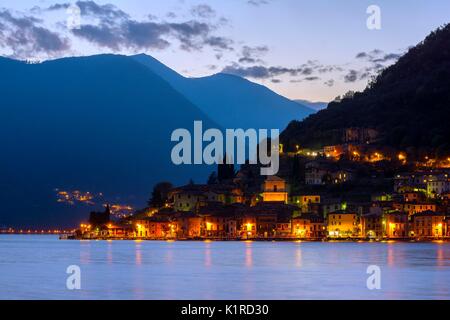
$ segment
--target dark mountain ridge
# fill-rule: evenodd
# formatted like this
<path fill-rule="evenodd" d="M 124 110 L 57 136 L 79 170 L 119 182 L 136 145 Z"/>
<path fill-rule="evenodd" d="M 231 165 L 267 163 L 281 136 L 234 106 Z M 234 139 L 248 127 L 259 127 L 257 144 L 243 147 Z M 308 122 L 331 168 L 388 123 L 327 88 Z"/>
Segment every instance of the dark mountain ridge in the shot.
<path fill-rule="evenodd" d="M 357 93 L 351 98 L 344 99 L 340 102 L 331 102 L 328 108 L 308 117 L 302 121 L 293 121 L 281 135 L 281 139 L 288 149 L 294 150 L 296 145 L 315 148 L 342 143 L 342 130 L 353 127 L 377 129 L 381 135 L 379 143 L 400 150 L 404 150 L 413 155 L 428 153 L 442 157 L 450 155 L 450 128 L 448 118 L 450 107 L 450 25 L 446 25 L 431 33 L 423 42 L 412 48 L 393 65 L 383 70 L 379 76 L 371 82 L 363 92 Z"/>
<path fill-rule="evenodd" d="M 111 203 L 142 205 L 147 199 L 152 186 L 158 181 L 167 180 L 177 183 L 186 183 L 190 178 L 205 179 L 212 169 L 206 166 L 174 166 L 170 157 L 173 144 L 170 140 L 171 132 L 178 128 L 191 129 L 195 120 L 202 120 L 205 127 L 221 128 L 158 75 L 127 56 L 101 55 L 89 57 L 60 59 L 39 64 L 28 64 L 7 59 L 0 59 L 0 97 L 0 142 L 2 149 L 0 160 L 0 225 L 31 226 L 74 226 L 90 209 L 84 205 L 70 206 L 57 202 L 55 189 L 88 191 L 96 194 L 103 193 Z"/>
<path fill-rule="evenodd" d="M 186 78 L 166 66 L 151 56 L 141 54 L 134 56 L 134 58 L 164 79 L 175 89 L 187 98 L 214 121 L 224 128 L 236 128 L 275 129 L 284 130 L 292 119 L 300 120 L 316 111 L 277 94 L 266 87 L 234 75 L 221 73 L 199 78 Z"/>

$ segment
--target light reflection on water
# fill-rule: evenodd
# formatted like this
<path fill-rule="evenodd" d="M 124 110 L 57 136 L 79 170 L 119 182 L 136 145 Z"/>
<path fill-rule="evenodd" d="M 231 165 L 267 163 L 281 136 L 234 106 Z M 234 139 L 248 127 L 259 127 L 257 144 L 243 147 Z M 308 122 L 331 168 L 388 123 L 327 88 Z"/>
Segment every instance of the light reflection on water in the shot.
<path fill-rule="evenodd" d="M 251 268 L 253 264 L 252 250 L 252 246 L 253 242 L 249 241 L 246 241 L 245 244 L 245 266 L 249 268 Z"/>
<path fill-rule="evenodd" d="M 56 236 L 0 235 L 0 299 L 450 299 L 448 280 L 450 276 L 450 243 L 342 243 L 274 242 L 179 242 L 115 241 L 59 241 Z M 382 272 L 382 290 L 372 292 L 366 288 L 366 270 L 369 265 L 379 265 Z M 73 264 L 81 266 L 82 291 L 70 291 L 66 289 L 66 268 Z"/>

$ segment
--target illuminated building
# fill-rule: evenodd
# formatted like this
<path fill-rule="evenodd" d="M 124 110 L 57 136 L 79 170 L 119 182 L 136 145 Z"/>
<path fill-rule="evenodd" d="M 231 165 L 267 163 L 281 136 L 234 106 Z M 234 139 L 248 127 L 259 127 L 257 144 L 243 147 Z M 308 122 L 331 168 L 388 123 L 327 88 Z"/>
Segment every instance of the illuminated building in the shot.
<path fill-rule="evenodd" d="M 396 202 L 394 203 L 393 204 L 393 208 L 400 211 L 407 212 L 409 216 L 414 215 L 414 214 L 426 211 L 436 211 L 437 207 L 435 203 L 423 202 L 412 203 L 408 202 L 404 202 L 400 203 Z"/>
<path fill-rule="evenodd" d="M 361 221 L 362 236 L 365 238 L 374 239 L 381 239 L 383 236 L 383 217 L 381 214 L 375 213 L 371 213 L 363 215 L 362 214 Z"/>
<path fill-rule="evenodd" d="M 358 214 L 356 213 L 341 211 L 336 211 L 328 214 L 327 222 L 327 226 L 328 236 L 331 238 L 340 238 L 359 237 L 361 229 L 360 228 L 360 224 Z"/>
<path fill-rule="evenodd" d="M 439 176 L 431 176 L 427 179 L 426 180 L 427 192 L 427 196 L 430 198 L 436 198 L 445 193 L 450 192 L 450 177 L 449 179 L 447 175 L 443 175 Z"/>
<path fill-rule="evenodd" d="M 446 217 L 445 213 L 429 211 L 426 211 L 417 213 L 412 216 L 412 229 L 411 236 L 417 238 L 442 238 L 447 232 L 446 228 L 447 226 Z"/>
<path fill-rule="evenodd" d="M 280 202 L 287 203 L 288 199 L 288 195 L 286 187 L 286 183 L 285 180 L 280 178 L 276 176 L 270 176 L 264 181 L 263 202 Z"/>
<path fill-rule="evenodd" d="M 383 215 L 383 220 L 384 236 L 390 239 L 407 238 L 408 236 L 409 226 L 408 215 L 409 214 L 395 210 L 387 212 Z"/>
<path fill-rule="evenodd" d="M 155 216 L 142 219 L 134 220 L 134 233 L 136 238 L 161 239 L 168 239 L 176 237 L 176 224 L 171 221 L 168 217 L 162 216 Z"/>
<path fill-rule="evenodd" d="M 292 229 L 291 233 L 293 237 L 300 239 L 319 239 L 323 238 L 324 234 L 325 225 L 324 220 L 321 216 L 314 214 L 303 214 L 299 216 L 292 219 L 291 224 Z"/>

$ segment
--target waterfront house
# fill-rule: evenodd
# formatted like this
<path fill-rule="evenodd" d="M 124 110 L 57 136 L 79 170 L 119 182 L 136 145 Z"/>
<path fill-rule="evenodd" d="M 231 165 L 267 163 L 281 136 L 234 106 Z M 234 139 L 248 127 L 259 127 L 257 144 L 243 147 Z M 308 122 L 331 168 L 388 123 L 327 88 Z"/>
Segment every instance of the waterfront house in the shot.
<path fill-rule="evenodd" d="M 428 211 L 422 211 L 424 212 L 419 212 L 412 215 L 412 224 L 411 237 L 420 239 L 435 238 L 441 238 L 447 233 L 446 226 L 447 226 L 445 213 L 440 212 Z"/>
<path fill-rule="evenodd" d="M 383 225 L 383 215 L 379 213 L 370 213 L 362 215 L 361 219 L 361 223 L 362 235 L 364 238 L 373 239 L 380 239 L 382 238 L 384 234 Z"/>
<path fill-rule="evenodd" d="M 359 237 L 361 231 L 360 224 L 360 220 L 358 214 L 354 212 L 340 211 L 329 213 L 327 220 L 327 226 L 328 236 L 331 238 L 342 238 Z"/>
<path fill-rule="evenodd" d="M 239 217 L 237 225 L 238 233 L 239 237 L 242 239 L 249 239 L 256 238 L 257 236 L 257 216 L 251 213 L 244 213 L 243 215 Z"/>
<path fill-rule="evenodd" d="M 202 232 L 202 218 L 196 214 L 192 212 L 180 212 L 176 214 L 175 222 L 176 226 L 176 234 L 177 238 L 197 238 L 201 236 Z"/>
<path fill-rule="evenodd" d="M 445 237 L 450 238 L 450 215 L 447 215 L 445 219 Z"/>
<path fill-rule="evenodd" d="M 319 215 L 311 213 L 304 213 L 296 217 L 292 218 L 291 223 L 291 229 L 292 229 L 291 233 L 292 237 L 300 239 L 320 239 L 324 237 L 324 232 L 325 226 L 323 217 Z"/>
<path fill-rule="evenodd" d="M 224 238 L 235 238 L 239 236 L 238 223 L 239 217 L 245 206 L 242 204 L 237 203 L 229 205 L 225 205 L 219 202 L 211 202 L 206 205 L 199 208 L 198 214 L 202 219 L 201 237 Z"/>
<path fill-rule="evenodd" d="M 383 216 L 383 221 L 384 235 L 389 239 L 403 239 L 408 237 L 409 227 L 408 214 L 397 210 L 392 210 L 388 212 L 385 212 Z"/>
<path fill-rule="evenodd" d="M 291 237 L 292 231 L 291 227 L 291 223 L 292 215 L 290 214 L 277 214 L 277 219 L 275 235 L 278 238 L 287 238 Z"/>
<path fill-rule="evenodd" d="M 273 212 L 258 211 L 256 215 L 257 227 L 257 233 L 259 237 L 267 238 L 269 237 L 273 237 L 276 235 L 277 221 L 277 214 Z"/>
<path fill-rule="evenodd" d="M 136 220 L 134 222 L 135 238 L 161 239 L 172 239 L 176 237 L 176 228 L 177 226 L 175 222 L 173 222 L 171 218 L 165 215 L 157 215 Z"/>
<path fill-rule="evenodd" d="M 112 222 L 107 225 L 108 237 L 117 238 L 127 238 L 131 236 L 133 236 L 134 232 L 133 227 L 131 224 L 118 223 L 114 223 Z"/>

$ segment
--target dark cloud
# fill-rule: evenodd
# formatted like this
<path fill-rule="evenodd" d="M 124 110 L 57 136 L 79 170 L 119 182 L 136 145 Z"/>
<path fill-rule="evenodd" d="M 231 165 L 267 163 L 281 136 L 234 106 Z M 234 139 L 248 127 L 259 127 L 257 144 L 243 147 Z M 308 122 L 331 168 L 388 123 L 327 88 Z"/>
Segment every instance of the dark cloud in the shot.
<path fill-rule="evenodd" d="M 239 62 L 242 63 L 249 64 L 253 64 L 257 62 L 257 60 L 253 58 L 247 57 L 243 57 L 239 59 Z"/>
<path fill-rule="evenodd" d="M 89 16 L 101 19 L 102 23 L 106 23 L 113 24 L 120 20 L 128 19 L 129 15 L 115 6 L 111 4 L 99 5 L 92 1 L 78 1 L 74 3 L 80 8 L 81 16 Z M 47 9 L 50 11 L 60 10 L 69 8 L 73 4 L 69 3 L 63 3 L 61 4 L 54 4 Z"/>
<path fill-rule="evenodd" d="M 285 74 L 295 75 L 299 72 L 295 69 L 292 69 L 280 67 L 250 66 L 252 67 L 242 67 L 236 64 L 229 66 L 224 68 L 222 72 L 236 75 L 242 77 L 247 77 L 257 79 L 268 79 L 277 76 Z"/>
<path fill-rule="evenodd" d="M 394 62 L 398 60 L 402 55 L 400 54 L 390 53 L 392 54 L 387 54 L 383 55 L 383 57 L 372 60 L 372 62 L 379 63 L 388 62 L 393 61 Z"/>
<path fill-rule="evenodd" d="M 373 70 L 369 68 L 367 68 L 360 70 L 356 70 L 352 69 L 348 71 L 348 72 L 344 77 L 344 81 L 348 83 L 352 83 L 361 80 L 365 80 L 370 78 L 374 76 L 374 74 Z"/>
<path fill-rule="evenodd" d="M 230 50 L 234 50 L 232 46 L 233 42 L 232 40 L 227 38 L 215 36 L 213 36 L 206 39 L 205 39 L 204 43 L 212 47 L 216 47 L 222 49 Z"/>
<path fill-rule="evenodd" d="M 177 17 L 177 15 L 173 12 L 168 12 L 166 15 L 167 18 L 173 19 Z"/>
<path fill-rule="evenodd" d="M 306 67 L 300 72 L 304 75 L 311 75 L 313 72 L 313 68 L 309 67 Z"/>
<path fill-rule="evenodd" d="M 356 57 L 358 59 L 365 58 L 369 55 L 365 52 L 361 52 L 357 54 Z"/>
<path fill-rule="evenodd" d="M 313 81 L 320 80 L 320 78 L 316 76 L 313 76 L 309 77 L 305 77 L 304 80 L 309 81 Z"/>
<path fill-rule="evenodd" d="M 271 79 L 271 82 L 274 83 L 280 83 L 283 81 L 279 79 Z"/>
<path fill-rule="evenodd" d="M 269 49 L 267 46 L 260 46 L 254 47 L 244 46 L 241 53 L 242 57 L 239 60 L 240 63 L 253 64 L 258 62 L 259 63 L 264 63 L 262 62 L 261 57 L 268 53 Z"/>
<path fill-rule="evenodd" d="M 216 14 L 215 10 L 210 7 L 209 5 L 205 4 L 199 4 L 201 5 L 194 6 L 191 10 L 191 14 L 195 17 L 203 18 L 207 19 L 212 18 L 216 16 Z"/>
<path fill-rule="evenodd" d="M 199 50 L 205 45 L 211 31 L 211 27 L 209 24 L 192 20 L 187 22 L 175 23 L 161 23 L 159 27 L 167 28 L 167 32 L 161 32 L 159 36 L 172 36 L 181 42 L 181 48 L 187 51 L 195 50 Z"/>
<path fill-rule="evenodd" d="M 250 5 L 254 6 L 258 6 L 265 5 L 269 3 L 269 0 L 247 0 L 247 3 Z"/>
<path fill-rule="evenodd" d="M 103 24 L 99 26 L 91 25 L 82 25 L 80 28 L 72 30 L 73 34 L 78 37 L 82 38 L 99 46 L 109 48 L 115 51 L 118 51 L 123 48 L 142 49 L 163 49 L 169 46 L 169 42 L 161 37 L 162 34 L 167 34 L 170 29 L 166 26 L 162 26 L 158 23 L 150 22 L 141 23 L 134 21 L 127 21 L 119 27 L 114 27 Z"/>
<path fill-rule="evenodd" d="M 343 68 L 339 66 L 334 66 L 334 65 L 332 66 L 322 66 L 316 67 L 316 69 L 319 73 L 323 74 L 324 73 L 328 73 L 336 71 L 343 71 Z"/>
<path fill-rule="evenodd" d="M 98 46 L 107 47 L 111 49 L 116 51 L 120 49 L 119 44 L 122 40 L 122 36 L 113 29 L 105 25 L 101 26 L 87 25 L 83 25 L 76 29 L 72 30 L 73 34 L 90 42 L 97 44 Z"/>
<path fill-rule="evenodd" d="M 348 72 L 344 77 L 345 82 L 355 82 L 359 80 L 365 80 L 370 79 L 377 75 L 378 73 L 389 65 L 396 62 L 402 55 L 397 53 L 386 53 L 379 49 L 375 49 L 367 52 L 361 52 L 356 55 L 356 59 L 360 60 L 365 61 L 368 65 L 363 68 L 359 70 L 352 69 L 348 71 Z"/>
<path fill-rule="evenodd" d="M 350 82 L 355 82 L 357 81 L 359 77 L 358 76 L 358 72 L 355 70 L 349 70 L 349 71 L 344 77 L 345 82 L 349 83 Z"/>
<path fill-rule="evenodd" d="M 341 67 L 323 65 L 316 61 L 310 60 L 298 67 L 285 67 L 277 66 L 267 67 L 262 65 L 248 66 L 243 66 L 235 63 L 222 69 L 224 73 L 229 73 L 243 77 L 247 77 L 257 79 L 268 79 L 283 75 L 294 77 L 301 76 L 308 76 L 303 80 L 310 81 L 318 80 L 320 78 L 314 75 L 316 73 L 323 73 L 341 70 Z M 256 59 L 249 57 L 244 57 L 245 60 L 240 59 L 240 62 L 249 62 Z"/>
<path fill-rule="evenodd" d="M 248 77 L 258 79 L 265 79 L 270 78 L 281 75 L 287 75 L 294 76 L 303 75 L 307 75 L 311 74 L 310 68 L 298 68 L 276 67 L 266 67 L 261 65 L 257 66 L 244 67 L 234 64 L 233 65 L 225 67 L 222 72 L 237 75 L 243 77 Z"/>
<path fill-rule="evenodd" d="M 61 53 L 69 49 L 70 45 L 68 39 L 58 34 L 47 29 L 41 25 L 42 21 L 32 16 L 20 16 L 14 15 L 9 11 L 3 8 L 0 12 L 1 35 L 0 33 L 0 46 L 8 48 L 13 52 L 12 56 L 16 58 L 23 59 L 32 58 L 37 55 L 42 55 L 53 56 Z"/>
<path fill-rule="evenodd" d="M 178 22 L 156 22 L 152 15 L 148 20 L 141 21 L 137 21 L 133 19 L 126 13 L 115 6 L 109 4 L 103 5 L 99 5 L 92 1 L 79 1 L 75 3 L 80 9 L 82 16 L 88 16 L 95 19 L 97 23 L 85 24 L 76 29 L 70 30 L 74 35 L 99 46 L 108 48 L 115 51 L 119 51 L 123 49 L 143 50 L 144 49 L 164 49 L 170 46 L 173 39 L 177 40 L 180 44 L 180 48 L 187 51 L 200 50 L 205 46 L 209 46 L 217 49 L 226 50 L 232 50 L 233 41 L 230 39 L 213 35 L 213 33 L 218 27 L 212 23 L 193 20 Z M 209 18 L 215 15 L 214 10 L 207 5 L 199 5 L 192 8 L 192 13 L 196 16 L 202 18 Z M 52 11 L 65 9 L 69 7 L 69 3 L 52 5 L 47 9 Z M 175 17 L 175 14 L 169 13 L 170 17 Z"/>
<path fill-rule="evenodd" d="M 374 50 L 367 52 L 361 52 L 356 55 L 356 59 L 363 59 L 370 62 L 375 63 L 379 63 L 394 62 L 398 60 L 402 55 L 403 54 L 391 53 L 385 54 L 382 50 L 378 49 L 374 49 Z"/>
<path fill-rule="evenodd" d="M 218 46 L 224 46 L 226 43 L 225 39 L 219 39 L 208 37 L 211 30 L 208 24 L 192 21 L 181 23 L 159 23 L 151 21 L 140 22 L 133 20 L 127 20 L 118 25 L 110 25 L 105 23 L 98 25 L 83 25 L 78 29 L 72 30 L 73 34 L 99 46 L 106 47 L 118 51 L 123 48 L 142 49 L 164 49 L 171 45 L 166 38 L 173 37 L 180 41 L 182 48 L 187 51 L 200 49 L 203 45 Z"/>
<path fill-rule="evenodd" d="M 330 79 L 325 82 L 323 83 L 327 86 L 330 87 L 334 86 L 335 81 L 334 79 Z"/>
<path fill-rule="evenodd" d="M 237 65 L 231 65 L 233 66 L 228 66 L 223 69 L 222 72 L 224 73 L 236 75 L 243 77 L 247 77 L 260 79 L 271 78 L 271 77 L 277 75 L 275 74 L 271 74 L 267 67 L 260 66 L 244 67 L 240 67 Z"/>

